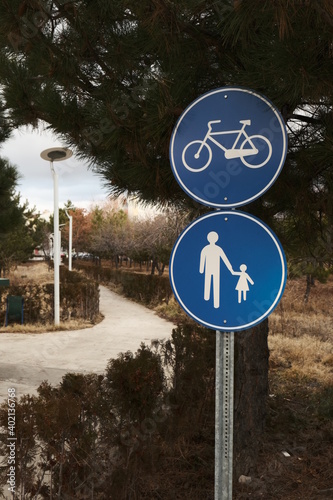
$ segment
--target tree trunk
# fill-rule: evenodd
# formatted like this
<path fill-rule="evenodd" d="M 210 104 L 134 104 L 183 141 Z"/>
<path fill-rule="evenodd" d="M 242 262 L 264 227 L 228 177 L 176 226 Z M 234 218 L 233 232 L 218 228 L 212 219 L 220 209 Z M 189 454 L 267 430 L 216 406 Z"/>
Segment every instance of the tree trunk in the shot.
<path fill-rule="evenodd" d="M 314 278 L 312 274 L 307 274 L 306 279 L 306 290 L 304 296 L 304 302 L 307 303 L 308 303 L 309 298 L 311 290 L 311 289 L 314 285 Z"/>
<path fill-rule="evenodd" d="M 260 448 L 261 438 L 265 423 L 268 392 L 268 362 L 269 358 L 268 341 L 268 318 L 253 329 L 235 333 L 235 383 L 234 406 L 234 446 L 233 475 L 236 482 L 240 475 L 250 475 L 255 471 L 257 458 Z"/>
<path fill-rule="evenodd" d="M 158 262 L 154 256 L 153 255 L 152 262 L 151 275 L 154 275 L 155 273 L 155 269 L 159 270 L 158 269 Z"/>

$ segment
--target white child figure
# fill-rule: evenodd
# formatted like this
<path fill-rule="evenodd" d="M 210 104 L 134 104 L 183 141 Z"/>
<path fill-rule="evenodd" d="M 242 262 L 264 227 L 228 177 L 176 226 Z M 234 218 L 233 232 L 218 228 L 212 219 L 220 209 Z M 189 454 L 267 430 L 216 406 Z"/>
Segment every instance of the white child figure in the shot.
<path fill-rule="evenodd" d="M 246 296 L 248 289 L 249 291 L 249 287 L 248 283 L 249 283 L 254 286 L 254 283 L 250 276 L 246 273 L 247 267 L 245 264 L 241 264 L 243 265 L 240 265 L 240 272 L 238 272 L 234 271 L 233 275 L 238 275 L 240 276 L 237 284 L 235 289 L 238 291 L 238 303 L 241 303 L 242 297 L 243 294 L 243 300 L 246 301 Z"/>

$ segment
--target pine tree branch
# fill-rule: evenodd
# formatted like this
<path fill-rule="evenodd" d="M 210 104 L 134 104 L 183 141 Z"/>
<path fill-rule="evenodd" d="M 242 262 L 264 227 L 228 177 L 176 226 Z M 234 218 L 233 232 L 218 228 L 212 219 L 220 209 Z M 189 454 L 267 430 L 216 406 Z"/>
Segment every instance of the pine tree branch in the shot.
<path fill-rule="evenodd" d="M 314 116 L 309 116 L 301 114 L 293 113 L 294 114 L 287 115 L 287 120 L 295 120 L 310 124 L 317 124 L 319 125 L 323 123 L 321 119 L 317 118 L 312 117 Z"/>

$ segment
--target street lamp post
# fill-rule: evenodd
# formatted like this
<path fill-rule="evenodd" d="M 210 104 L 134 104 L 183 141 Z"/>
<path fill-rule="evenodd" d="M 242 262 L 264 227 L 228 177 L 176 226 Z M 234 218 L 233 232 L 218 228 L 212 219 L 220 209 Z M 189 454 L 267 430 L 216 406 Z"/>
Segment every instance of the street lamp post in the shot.
<path fill-rule="evenodd" d="M 72 221 L 73 217 L 70 215 L 69 215 L 67 210 L 65 210 L 65 212 L 69 220 L 69 246 L 68 263 L 68 267 L 69 271 L 72 271 Z M 68 208 L 72 208 L 74 207 L 70 207 Z"/>
<path fill-rule="evenodd" d="M 59 270 L 60 262 L 60 246 L 59 223 L 59 212 L 58 189 L 58 174 L 54 166 L 54 161 L 61 161 L 70 158 L 72 155 L 72 151 L 67 148 L 57 148 L 50 148 L 43 151 L 40 155 L 42 159 L 49 161 L 53 178 L 54 196 L 54 238 L 53 243 L 54 265 L 54 325 L 60 325 L 60 274 Z"/>

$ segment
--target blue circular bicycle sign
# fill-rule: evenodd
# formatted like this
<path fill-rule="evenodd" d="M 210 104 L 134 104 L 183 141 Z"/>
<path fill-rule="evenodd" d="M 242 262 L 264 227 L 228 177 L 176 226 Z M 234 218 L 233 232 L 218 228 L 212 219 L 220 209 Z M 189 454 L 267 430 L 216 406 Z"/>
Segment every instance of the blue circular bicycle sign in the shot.
<path fill-rule="evenodd" d="M 250 89 L 226 87 L 213 90 L 201 96 L 190 104 L 180 117 L 172 133 L 170 144 L 170 163 L 177 182 L 188 195 L 200 203 L 213 207 L 226 208 L 242 206 L 255 200 L 270 188 L 277 178 L 284 164 L 287 151 L 287 133 L 283 119 L 279 112 L 267 98 Z"/>

